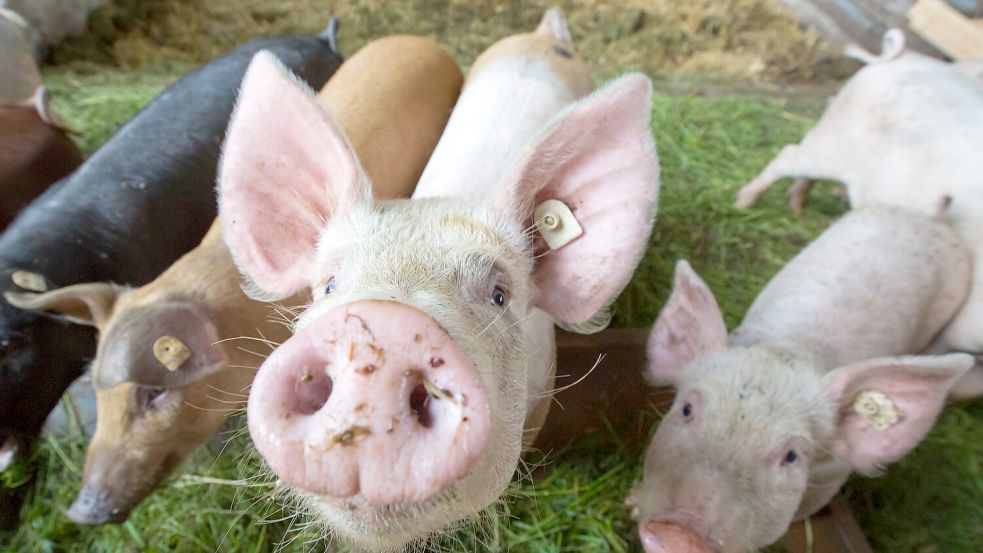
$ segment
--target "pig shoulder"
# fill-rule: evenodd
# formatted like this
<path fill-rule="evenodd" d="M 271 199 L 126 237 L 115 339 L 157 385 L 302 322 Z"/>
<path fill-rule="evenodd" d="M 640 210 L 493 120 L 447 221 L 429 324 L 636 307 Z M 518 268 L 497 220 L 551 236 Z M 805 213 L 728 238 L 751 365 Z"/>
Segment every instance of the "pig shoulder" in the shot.
<path fill-rule="evenodd" d="M 954 315 L 966 297 L 971 275 L 970 255 L 965 245 L 945 222 L 902 208 L 878 206 L 850 212 L 826 231 L 790 262 L 772 279 L 753 303 L 740 327 L 731 339 L 737 343 L 762 342 L 778 346 L 824 352 L 832 366 L 884 355 L 898 355 L 921 351 Z"/>

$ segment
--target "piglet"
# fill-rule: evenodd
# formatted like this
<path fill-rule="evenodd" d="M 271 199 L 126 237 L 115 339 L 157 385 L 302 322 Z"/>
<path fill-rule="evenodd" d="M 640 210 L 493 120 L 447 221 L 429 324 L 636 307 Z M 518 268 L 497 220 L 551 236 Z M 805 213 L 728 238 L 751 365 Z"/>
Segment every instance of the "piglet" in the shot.
<path fill-rule="evenodd" d="M 554 321 L 588 332 L 606 325 L 606 309 L 625 286 L 644 251 L 656 208 L 658 168 L 649 122 L 652 83 L 640 74 L 627 75 L 579 101 L 589 80 L 586 66 L 576 57 L 562 14 L 552 9 L 535 33 L 508 38 L 491 47 L 477 60 L 445 132 L 411 200 L 376 201 L 369 192 L 369 179 L 335 121 L 319 112 L 309 92 L 296 85 L 270 55 L 258 54 L 247 74 L 225 146 L 220 173 L 220 211 L 226 239 L 254 294 L 274 299 L 312 288 L 313 301 L 296 322 L 296 333 L 265 360 L 251 389 L 247 410 L 250 436 L 272 470 L 314 516 L 359 550 L 396 550 L 470 517 L 501 498 L 517 466 L 524 441 L 532 438 L 546 409 L 554 362 Z"/>
<path fill-rule="evenodd" d="M 237 87 L 254 52 L 265 49 L 277 52 L 302 78 L 321 86 L 341 62 L 331 32 L 315 36 L 272 38 L 255 40 L 189 74 L 162 92 L 71 175 L 57 183 L 21 212 L 0 237 L 0 292 L 41 292 L 82 282 L 108 281 L 135 286 L 151 281 L 181 255 L 197 245 L 215 217 L 214 181 L 223 134 L 235 101 Z M 0 452 L 9 452 L 18 443 L 35 435 L 65 389 L 79 376 L 96 349 L 94 329 L 76 323 L 76 313 L 52 316 L 16 308 L 6 299 L 0 302 L 0 431 Z M 75 303 L 74 308 L 88 313 L 88 305 Z"/>
<path fill-rule="evenodd" d="M 67 515 L 83 525 L 122 521 L 190 452 L 216 432 L 229 414 L 245 407 L 245 396 L 267 344 L 277 345 L 289 337 L 288 321 L 282 317 L 308 298 L 294 297 L 279 318 L 266 303 L 249 299 L 239 287 L 239 274 L 222 238 L 221 225 L 216 221 L 202 243 L 151 283 L 133 290 L 106 283 L 80 284 L 39 294 L 19 294 L 15 302 L 22 307 L 57 311 L 72 304 L 88 311 L 85 322 L 97 327 L 101 337 L 93 368 L 99 414 L 96 433 L 88 449 L 82 490 Z M 373 183 L 374 196 L 384 199 L 409 195 L 437 143 L 464 80 L 457 65 L 439 45 L 421 37 L 395 36 L 371 42 L 345 62 L 321 92 L 318 100 L 337 116 Z"/>
<path fill-rule="evenodd" d="M 970 355 L 917 356 L 956 313 L 967 295 L 971 270 L 969 253 L 957 235 L 943 222 L 899 207 L 873 206 L 846 214 L 783 268 L 756 298 L 739 327 L 728 336 L 713 293 L 684 260 L 677 264 L 673 292 L 655 324 L 649 339 L 650 377 L 657 383 L 676 386 L 676 400 L 656 431 L 646 456 L 643 477 L 628 497 L 647 553 L 745 553 L 778 540 L 792 520 L 809 516 L 827 503 L 854 470 L 868 475 L 910 452 L 933 425 L 952 383 L 974 362 Z"/>
<path fill-rule="evenodd" d="M 739 190 L 736 206 L 748 208 L 773 184 L 786 176 L 800 177 L 790 190 L 792 207 L 800 210 L 815 179 L 829 179 L 845 184 L 851 205 L 855 208 L 877 203 L 904 206 L 930 215 L 946 206 L 946 217 L 973 250 L 975 265 L 972 290 L 964 306 L 931 350 L 983 353 L 983 239 L 983 155 L 979 154 L 983 138 L 983 73 L 980 60 L 950 64 L 904 49 L 904 35 L 896 29 L 885 34 L 883 52 L 876 56 L 853 45 L 847 53 L 867 63 L 832 100 L 820 120 L 799 144 L 785 146 L 760 175 Z M 953 397 L 973 397 L 983 394 L 983 367 L 977 367 L 952 389 Z"/>

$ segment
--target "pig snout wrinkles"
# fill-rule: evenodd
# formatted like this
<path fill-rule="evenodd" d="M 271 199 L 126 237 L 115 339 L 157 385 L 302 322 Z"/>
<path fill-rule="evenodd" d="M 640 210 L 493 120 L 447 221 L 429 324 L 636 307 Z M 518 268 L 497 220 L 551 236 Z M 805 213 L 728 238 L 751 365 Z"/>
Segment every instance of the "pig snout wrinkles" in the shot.
<path fill-rule="evenodd" d="M 472 468 L 487 447 L 492 428 L 488 396 L 473 364 L 436 320 L 410 306 L 394 302 L 368 300 L 342 305 L 315 319 L 276 350 L 260 368 L 250 393 L 248 404 L 248 426 L 256 446 L 274 472 L 287 483 L 312 493 L 339 498 L 360 494 L 369 504 L 380 505 L 424 501 L 441 493 Z"/>

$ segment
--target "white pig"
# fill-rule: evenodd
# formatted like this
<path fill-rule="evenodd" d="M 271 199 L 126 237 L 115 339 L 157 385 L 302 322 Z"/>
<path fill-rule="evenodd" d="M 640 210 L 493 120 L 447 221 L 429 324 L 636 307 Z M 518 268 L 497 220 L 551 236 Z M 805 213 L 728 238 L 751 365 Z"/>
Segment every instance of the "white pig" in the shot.
<path fill-rule="evenodd" d="M 652 380 L 677 387 L 675 402 L 660 424 L 647 452 L 643 476 L 627 500 L 641 524 L 640 534 L 647 553 L 744 553 L 777 541 L 793 520 L 811 515 L 829 501 L 853 471 L 869 474 L 905 455 L 924 437 L 942 408 L 949 387 L 974 362 L 970 355 L 910 356 L 924 348 L 952 317 L 966 296 L 971 275 L 967 249 L 948 226 L 932 218 L 898 207 L 872 206 L 845 215 L 789 263 L 769 283 L 753 303 L 740 326 L 728 336 L 720 310 L 709 288 L 684 261 L 677 265 L 673 292 L 652 330 L 648 346 Z"/>
<path fill-rule="evenodd" d="M 524 443 L 545 414 L 554 361 L 554 322 L 589 332 L 606 326 L 606 309 L 627 283 L 646 246 L 654 217 L 658 190 L 658 164 L 650 126 L 651 81 L 639 74 L 629 74 L 577 102 L 588 73 L 574 53 L 561 13 L 550 10 L 537 33 L 503 40 L 479 58 L 412 200 L 373 200 L 367 178 L 341 130 L 269 54 L 258 55 L 247 73 L 225 145 L 220 176 L 220 211 L 228 243 L 255 296 L 277 299 L 311 287 L 313 302 L 296 322 L 296 334 L 276 350 L 260 368 L 248 400 L 249 433 L 274 473 L 330 528 L 361 551 L 396 550 L 474 515 L 500 498 L 515 471 Z"/>
<path fill-rule="evenodd" d="M 973 287 L 964 308 L 946 329 L 933 351 L 983 352 L 983 170 L 983 74 L 980 60 L 950 64 L 904 49 L 903 33 L 894 29 L 884 35 L 884 50 L 879 57 L 852 46 L 847 53 L 868 63 L 834 97 L 819 122 L 798 145 L 786 145 L 760 175 L 739 190 L 736 206 L 748 208 L 774 183 L 787 176 L 801 177 L 790 191 L 792 207 L 802 206 L 814 179 L 831 179 L 845 184 L 851 205 L 856 208 L 876 203 L 899 205 L 930 214 L 949 203 L 946 216 L 973 250 L 975 262 Z M 978 366 L 951 390 L 954 397 L 972 397 L 983 394 L 983 367 Z"/>

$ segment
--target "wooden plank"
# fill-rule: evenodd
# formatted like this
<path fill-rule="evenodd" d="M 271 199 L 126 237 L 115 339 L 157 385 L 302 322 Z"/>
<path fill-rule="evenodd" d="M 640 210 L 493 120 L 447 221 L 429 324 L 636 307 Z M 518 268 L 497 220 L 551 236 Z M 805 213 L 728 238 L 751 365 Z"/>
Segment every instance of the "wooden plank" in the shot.
<path fill-rule="evenodd" d="M 560 449 L 583 437 L 592 430 L 613 431 L 626 442 L 636 444 L 648 443 L 654 417 L 642 415 L 664 412 L 673 401 L 673 389 L 652 387 L 645 381 L 647 329 L 611 329 L 589 336 L 558 332 L 557 388 L 556 400 L 534 445 L 539 451 L 547 452 Z M 805 522 L 795 522 L 781 542 L 788 553 L 873 553 L 844 499 L 838 495 L 829 505 L 808 520 L 808 529 Z"/>
<path fill-rule="evenodd" d="M 911 28 L 940 50 L 957 61 L 983 57 L 983 27 L 966 17 L 942 0 L 920 0 L 908 11 L 908 17 Z"/>

